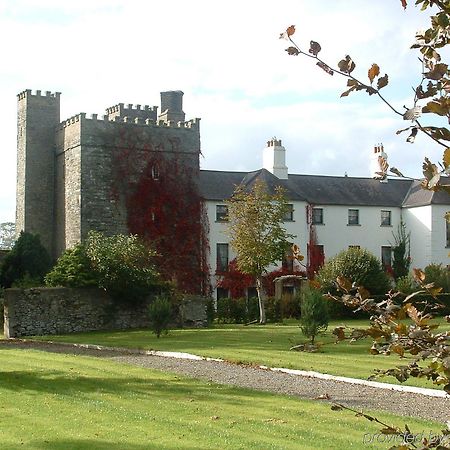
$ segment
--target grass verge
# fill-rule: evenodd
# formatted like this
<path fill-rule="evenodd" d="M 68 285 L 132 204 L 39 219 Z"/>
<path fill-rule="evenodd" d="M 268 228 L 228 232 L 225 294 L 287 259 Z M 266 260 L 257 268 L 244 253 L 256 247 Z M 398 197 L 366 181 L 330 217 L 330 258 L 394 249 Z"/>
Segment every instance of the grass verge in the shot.
<path fill-rule="evenodd" d="M 31 350 L 17 350 L 3 349 L 0 353 L 1 363 L 0 380 L 1 450 L 43 450 L 88 450 L 211 449 L 314 449 L 385 448 L 389 445 L 371 444 L 367 441 L 380 429 L 374 424 L 345 412 L 332 412 L 328 404 L 266 393 L 223 386 L 95 358 L 57 354 Z M 438 433 L 442 426 L 433 422 L 406 419 L 415 432 Z M 403 426 L 405 419 L 386 414 L 376 413 L 377 417 L 398 426 Z"/>
<path fill-rule="evenodd" d="M 83 333 L 59 336 L 41 336 L 34 339 L 121 347 L 186 352 L 204 356 L 226 359 L 230 361 L 305 370 L 311 370 L 334 375 L 366 379 L 371 375 L 376 368 L 385 369 L 407 363 L 408 358 L 400 359 L 396 354 L 389 357 L 379 355 L 375 356 L 368 353 L 372 342 L 368 339 L 353 343 L 345 342 L 335 344 L 331 332 L 334 327 L 343 323 L 335 321 L 331 323 L 326 333 L 318 337 L 318 342 L 325 343 L 319 353 L 313 353 L 290 351 L 291 346 L 304 340 L 297 323 L 291 321 L 284 325 L 270 324 L 264 326 L 220 325 L 213 328 L 173 330 L 166 336 L 158 339 L 148 330 Z M 411 379 L 403 384 L 431 388 L 437 387 L 425 379 Z M 356 327 L 367 327 L 367 320 L 346 320 L 345 324 Z M 379 381 L 399 384 L 394 377 L 379 378 Z"/>

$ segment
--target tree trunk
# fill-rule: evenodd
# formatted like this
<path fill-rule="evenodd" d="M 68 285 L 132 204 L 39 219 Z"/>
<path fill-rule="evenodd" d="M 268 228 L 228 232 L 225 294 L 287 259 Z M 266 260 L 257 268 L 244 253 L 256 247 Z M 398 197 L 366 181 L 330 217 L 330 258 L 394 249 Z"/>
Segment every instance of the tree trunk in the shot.
<path fill-rule="evenodd" d="M 266 324 L 265 303 L 266 297 L 266 293 L 263 286 L 263 280 L 262 276 L 258 276 L 257 278 L 256 276 L 256 288 L 257 290 L 259 303 L 260 317 L 259 323 L 262 324 Z"/>

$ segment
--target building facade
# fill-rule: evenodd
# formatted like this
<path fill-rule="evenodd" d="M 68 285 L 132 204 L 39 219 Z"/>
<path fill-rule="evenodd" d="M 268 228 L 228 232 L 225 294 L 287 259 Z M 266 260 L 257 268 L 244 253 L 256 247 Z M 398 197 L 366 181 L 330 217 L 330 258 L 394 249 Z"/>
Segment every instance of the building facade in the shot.
<path fill-rule="evenodd" d="M 310 252 L 314 235 L 314 251 L 326 259 L 351 246 L 364 247 L 381 259 L 386 266 L 390 265 L 394 235 L 402 221 L 411 236 L 412 267 L 424 267 L 432 262 L 447 265 L 450 242 L 450 230 L 444 216 L 450 209 L 450 195 L 444 192 L 434 192 L 421 189 L 419 181 L 397 178 L 380 181 L 372 178 L 343 177 L 290 174 L 286 162 L 286 150 L 276 138 L 269 140 L 262 152 L 263 168 L 252 172 L 239 172 L 200 170 L 200 119 L 185 120 L 181 91 L 161 92 L 161 114 L 156 107 L 120 103 L 106 109 L 104 117 L 82 114 L 60 121 L 60 94 L 26 90 L 18 95 L 18 128 L 16 232 L 27 231 L 38 234 L 50 254 L 56 258 L 66 249 L 84 240 L 89 230 L 94 229 L 109 234 L 152 231 L 146 237 L 164 242 L 175 241 L 173 267 L 179 258 L 201 266 L 198 271 L 210 271 L 209 282 L 215 293 L 217 284 L 216 272 L 225 270 L 234 256 L 226 232 L 226 201 L 238 185 L 250 186 L 258 180 L 264 181 L 270 190 L 278 186 L 284 187 L 291 208 L 285 219 L 285 228 L 296 237 L 294 241 L 305 255 Z M 189 236 L 194 243 L 182 251 L 189 253 L 196 244 L 202 247 L 199 257 L 176 256 L 176 250 Z M 373 176 L 387 157 L 381 146 L 376 146 L 370 160 Z M 182 195 L 198 198 L 204 204 L 204 210 L 193 210 L 193 203 L 179 201 Z M 160 192 L 163 198 L 155 205 L 155 192 Z M 185 176 L 185 184 L 176 184 L 176 179 Z M 203 220 L 202 234 L 195 224 Z M 194 216 L 187 225 L 183 219 L 187 216 Z M 168 171 L 176 172 L 176 177 L 170 178 Z M 185 270 L 184 278 L 194 279 Z M 165 196 L 168 190 L 172 190 L 172 196 Z"/>

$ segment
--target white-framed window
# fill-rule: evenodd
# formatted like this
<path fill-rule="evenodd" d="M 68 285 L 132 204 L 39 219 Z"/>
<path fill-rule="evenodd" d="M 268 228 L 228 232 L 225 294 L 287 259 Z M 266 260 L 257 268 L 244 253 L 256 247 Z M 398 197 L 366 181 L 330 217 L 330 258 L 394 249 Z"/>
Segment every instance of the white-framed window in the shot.
<path fill-rule="evenodd" d="M 224 222 L 228 220 L 227 218 L 228 216 L 228 208 L 226 205 L 220 204 L 222 205 L 216 205 L 216 221 L 219 222 Z"/>
<path fill-rule="evenodd" d="M 392 247 L 390 246 L 382 246 L 381 249 L 381 257 L 382 265 L 384 268 L 391 267 L 392 265 Z"/>
<path fill-rule="evenodd" d="M 283 221 L 293 221 L 294 219 L 294 214 L 293 216 L 294 210 L 293 204 L 287 204 L 287 208 L 285 212 L 283 217 Z"/>
<path fill-rule="evenodd" d="M 391 211 L 389 210 L 381 210 L 381 226 L 390 226 L 392 225 L 391 218 Z"/>
<path fill-rule="evenodd" d="M 216 246 L 216 261 L 217 263 L 216 268 L 218 272 L 224 272 L 228 270 L 229 256 L 229 244 L 227 243 L 217 243 Z"/>
<path fill-rule="evenodd" d="M 348 209 L 348 225 L 359 225 L 359 210 L 357 209 Z"/>
<path fill-rule="evenodd" d="M 316 225 L 319 224 L 323 224 L 323 208 L 318 208 L 314 207 L 312 210 L 312 224 Z"/>

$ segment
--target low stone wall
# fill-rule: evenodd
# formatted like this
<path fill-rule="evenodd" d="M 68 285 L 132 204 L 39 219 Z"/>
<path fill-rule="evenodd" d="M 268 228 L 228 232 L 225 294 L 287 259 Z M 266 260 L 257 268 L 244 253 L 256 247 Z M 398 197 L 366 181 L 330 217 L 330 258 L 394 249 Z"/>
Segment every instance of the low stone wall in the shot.
<path fill-rule="evenodd" d="M 149 327 L 149 321 L 147 307 L 149 301 L 142 304 L 124 304 L 112 301 L 108 295 L 102 290 L 94 288 L 77 289 L 73 288 L 34 288 L 30 289 L 5 289 L 4 310 L 4 333 L 6 338 L 35 335 L 62 334 L 99 330 L 105 330 L 143 328 Z M 184 303 L 181 313 L 181 325 L 206 325 L 206 313 L 205 302 L 201 307 L 201 301 L 197 300 Z"/>

